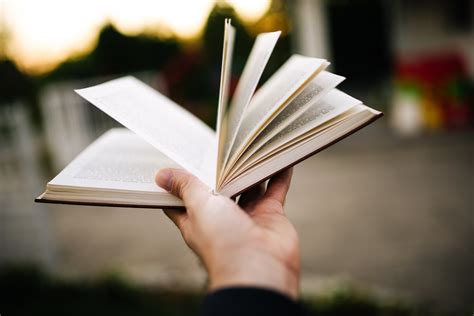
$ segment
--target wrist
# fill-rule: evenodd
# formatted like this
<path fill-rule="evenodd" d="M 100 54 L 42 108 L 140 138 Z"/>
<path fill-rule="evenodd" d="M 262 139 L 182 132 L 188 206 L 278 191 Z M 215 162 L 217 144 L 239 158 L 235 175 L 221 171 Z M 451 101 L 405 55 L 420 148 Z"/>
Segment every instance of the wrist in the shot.
<path fill-rule="evenodd" d="M 223 252 L 220 256 L 219 260 L 213 260 L 207 261 L 215 263 L 207 267 L 209 275 L 209 290 L 213 291 L 221 288 L 237 286 L 244 286 L 259 287 L 274 290 L 288 296 L 294 300 L 298 299 L 299 287 L 299 272 L 298 265 L 290 265 L 268 254 L 257 251 L 245 251 L 245 253 L 234 254 Z"/>

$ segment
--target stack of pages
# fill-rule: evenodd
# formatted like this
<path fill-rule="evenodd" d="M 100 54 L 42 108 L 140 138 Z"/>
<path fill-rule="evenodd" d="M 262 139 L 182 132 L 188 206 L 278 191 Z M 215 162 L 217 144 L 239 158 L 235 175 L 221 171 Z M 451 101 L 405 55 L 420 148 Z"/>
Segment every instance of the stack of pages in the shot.
<path fill-rule="evenodd" d="M 229 86 L 235 31 L 227 19 L 225 25 L 222 67 L 216 131 L 212 130 L 200 120 L 166 97 L 133 77 L 124 77 L 85 89 L 75 90 L 78 94 L 126 127 L 109 130 L 86 149 L 48 184 L 46 191 L 35 201 L 42 202 L 90 205 L 161 208 L 183 206 L 182 201 L 155 185 L 154 176 L 159 169 L 166 167 L 185 168 L 218 193 L 229 197 L 238 195 L 247 189 L 267 179 L 279 171 L 297 163 L 334 143 L 380 117 L 382 113 L 370 108 L 335 87 L 345 78 L 324 70 L 330 64 L 323 59 L 294 55 L 268 80 L 257 90 L 260 78 L 281 32 L 262 33 L 257 37 L 231 101 L 229 102 Z"/>

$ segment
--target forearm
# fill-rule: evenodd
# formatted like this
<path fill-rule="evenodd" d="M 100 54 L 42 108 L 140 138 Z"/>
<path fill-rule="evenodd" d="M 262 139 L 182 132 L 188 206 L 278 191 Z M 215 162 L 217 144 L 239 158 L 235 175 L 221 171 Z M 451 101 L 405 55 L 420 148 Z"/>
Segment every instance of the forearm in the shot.
<path fill-rule="evenodd" d="M 273 290 L 285 295 L 294 300 L 297 300 L 299 289 L 299 270 L 265 253 L 250 250 L 246 250 L 245 252 L 238 255 L 229 255 L 224 251 L 220 254 L 221 258 L 215 260 L 211 260 L 207 267 L 209 275 L 209 290 L 212 291 L 222 288 L 234 286 L 241 286 L 254 287 Z"/>
<path fill-rule="evenodd" d="M 255 315 L 262 316 L 268 315 L 275 316 L 286 316 L 290 315 L 294 316 L 298 316 L 303 314 L 301 305 L 288 297 L 277 292 L 271 290 L 252 287 L 228 287 L 210 293 L 205 299 L 202 306 L 201 311 L 201 316 L 215 316 L 219 315 L 234 316 L 243 316 L 241 315 L 251 316 Z"/>

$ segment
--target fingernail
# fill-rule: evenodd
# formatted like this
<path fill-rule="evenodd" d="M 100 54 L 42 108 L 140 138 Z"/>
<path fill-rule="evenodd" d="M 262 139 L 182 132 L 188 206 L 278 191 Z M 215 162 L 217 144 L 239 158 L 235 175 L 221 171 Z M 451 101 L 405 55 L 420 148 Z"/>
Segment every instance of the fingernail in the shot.
<path fill-rule="evenodd" d="M 168 191 L 170 190 L 171 179 L 173 175 L 172 171 L 168 169 L 163 169 L 158 171 L 156 178 L 156 183 L 162 188 Z"/>

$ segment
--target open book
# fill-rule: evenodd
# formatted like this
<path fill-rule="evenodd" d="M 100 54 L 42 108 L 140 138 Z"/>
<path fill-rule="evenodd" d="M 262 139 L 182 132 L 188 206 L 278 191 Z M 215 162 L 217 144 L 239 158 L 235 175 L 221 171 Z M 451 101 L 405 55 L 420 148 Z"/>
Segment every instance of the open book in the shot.
<path fill-rule="evenodd" d="M 166 97 L 133 77 L 124 77 L 95 86 L 75 91 L 81 96 L 126 127 L 113 129 L 107 132 L 86 149 L 48 184 L 46 190 L 36 201 L 41 202 L 112 206 L 141 207 L 178 207 L 183 205 L 181 200 L 155 185 L 154 176 L 159 169 L 165 167 L 181 167 L 192 173 L 216 192 L 228 196 L 236 196 L 247 189 L 267 179 L 277 172 L 293 165 L 334 143 L 378 118 L 383 114 L 366 106 L 362 102 L 334 88 L 345 78 L 324 70 L 330 64 L 323 59 L 294 55 L 268 80 L 257 90 L 260 78 L 281 32 L 262 33 L 257 37 L 231 101 L 229 103 L 229 86 L 235 31 L 227 19 L 225 26 L 217 125 L 215 132 L 194 116 Z"/>

